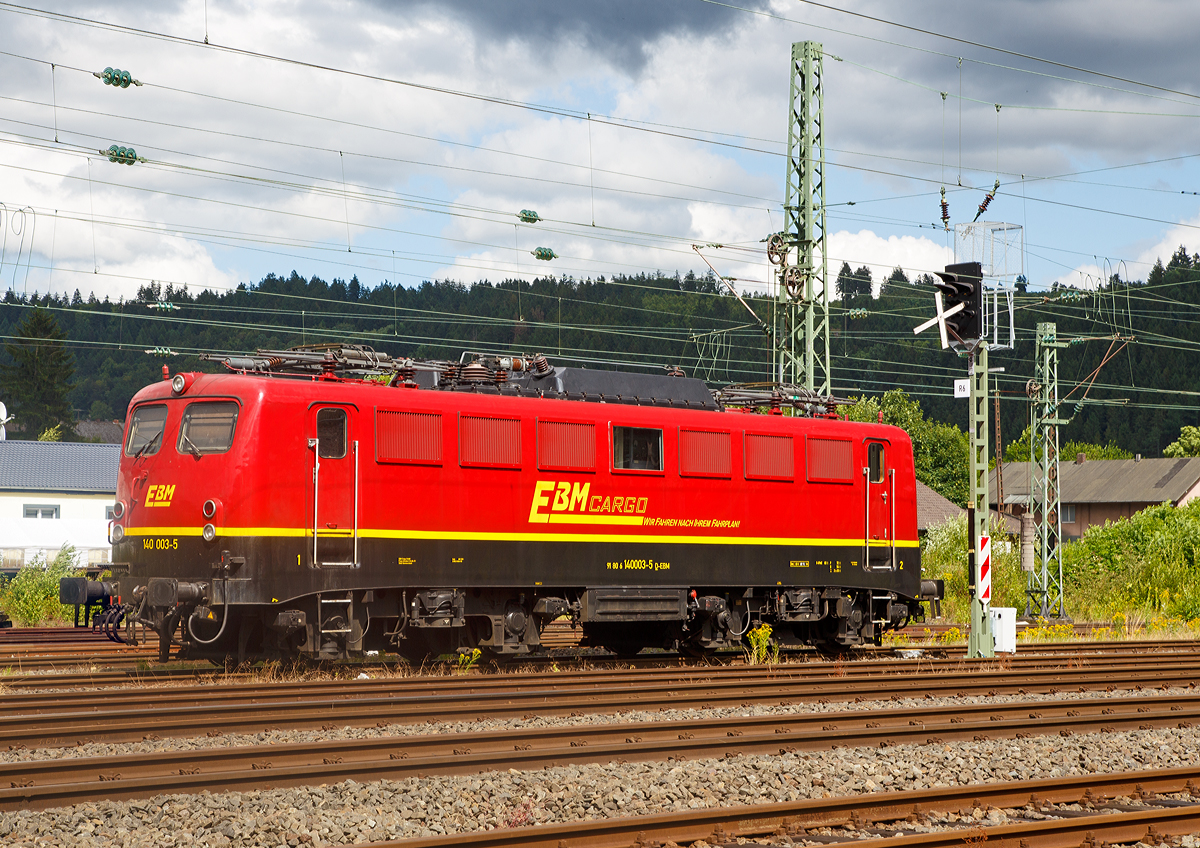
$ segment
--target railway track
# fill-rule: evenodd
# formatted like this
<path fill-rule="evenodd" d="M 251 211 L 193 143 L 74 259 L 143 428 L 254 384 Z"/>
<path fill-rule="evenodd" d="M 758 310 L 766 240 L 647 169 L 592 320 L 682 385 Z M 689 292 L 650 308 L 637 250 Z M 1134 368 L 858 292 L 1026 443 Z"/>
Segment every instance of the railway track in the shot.
<path fill-rule="evenodd" d="M 6 671 L 4 682 L 11 687 L 21 688 L 52 685 L 57 687 L 123 685 L 127 683 L 209 678 L 216 674 L 232 679 L 238 672 L 216 670 L 209 662 L 175 660 L 165 665 L 157 663 L 157 650 L 147 646 L 131 647 L 88 638 L 81 646 L 62 644 L 46 649 L 32 643 L 21 643 L 19 651 L 0 643 L 0 668 Z M 745 661 L 741 652 L 726 652 L 702 661 L 670 653 L 644 653 L 632 659 L 617 660 L 610 655 L 601 653 L 582 656 L 542 655 L 530 657 L 500 666 L 484 665 L 479 672 L 497 669 L 502 671 L 515 665 L 529 668 L 557 666 L 566 663 L 597 665 L 616 663 L 622 666 L 647 668 L 684 663 L 695 666 L 707 663 L 737 664 Z M 1200 651 L 1200 640 L 1127 640 L 1084 642 L 1039 643 L 1020 646 L 1017 657 L 1053 654 L 1075 654 L 1080 656 L 1155 653 L 1163 651 Z M 864 648 L 844 655 L 843 662 L 885 659 L 917 651 L 930 658 L 966 656 L 964 647 L 933 644 L 913 647 Z M 402 665 L 395 656 L 385 656 L 351 664 L 334 664 L 331 669 L 353 669 Z M 820 661 L 822 657 L 814 651 L 784 651 L 785 664 Z M 53 676 L 25 673 L 55 671 Z"/>
<path fill-rule="evenodd" d="M 39 809 L 101 799 L 126 800 L 166 793 L 212 792 L 339 782 L 466 774 L 513 768 L 530 769 L 571 764 L 622 761 L 656 761 L 827 750 L 833 747 L 879 747 L 1057 734 L 1065 735 L 1190 726 L 1200 721 L 1200 695 L 1156 697 L 1079 699 L 1063 702 L 1039 701 L 958 705 L 917 709 L 879 709 L 758 716 L 728 716 L 716 719 L 525 728 L 468 733 L 389 736 L 307 743 L 212 748 L 92 758 L 69 758 L 0 764 L 0 811 Z"/>
<path fill-rule="evenodd" d="M 381 721 L 409 724 L 437 721 L 514 718 L 529 714 L 612 713 L 659 708 L 666 704 L 677 710 L 762 704 L 787 705 L 807 701 L 887 700 L 897 696 L 896 677 L 903 676 L 905 690 L 930 696 L 1011 695 L 1195 685 L 1200 673 L 1200 656 L 1192 652 L 1158 654 L 1153 664 L 1130 659 L 1095 657 L 1088 663 L 1024 657 L 1006 667 L 967 665 L 955 660 L 903 660 L 846 666 L 830 663 L 770 667 L 736 666 L 614 671 L 583 671 L 559 674 L 478 676 L 171 687 L 154 691 L 152 703 L 143 689 L 109 692 L 13 692 L 3 697 L 4 713 L 0 715 L 0 745 L 39 747 L 67 746 L 86 741 L 138 741 L 147 735 L 194 736 L 209 732 L 258 732 L 266 728 L 313 729 L 331 725 L 371 726 Z"/>
<path fill-rule="evenodd" d="M 704 841 L 711 846 L 733 845 L 752 838 L 761 844 L 852 843 L 855 848 L 961 848 L 986 842 L 1012 848 L 1099 848 L 1102 844 L 1162 844 L 1169 838 L 1200 832 L 1200 767 L 1071 777 L 1066 779 L 1005 782 L 985 785 L 884 793 L 752 806 L 711 808 L 676 813 L 539 826 L 372 843 L 381 848 L 440 848 L 451 845 L 485 848 L 584 846 L 591 848 L 621 848 Z M 988 827 L 975 817 L 975 809 L 1007 810 L 1009 824 Z"/>

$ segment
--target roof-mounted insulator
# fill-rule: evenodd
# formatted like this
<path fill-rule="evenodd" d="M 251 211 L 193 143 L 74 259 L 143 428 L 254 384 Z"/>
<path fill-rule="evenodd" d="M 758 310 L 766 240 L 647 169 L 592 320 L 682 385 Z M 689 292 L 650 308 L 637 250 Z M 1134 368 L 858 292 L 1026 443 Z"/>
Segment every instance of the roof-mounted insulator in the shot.
<path fill-rule="evenodd" d="M 541 247 L 537 247 L 530 253 L 537 259 L 545 261 L 549 261 L 558 258 L 557 254 L 551 248 Z"/>
<path fill-rule="evenodd" d="M 528 209 L 522 209 L 517 216 L 522 223 L 531 224 L 537 223 L 542 220 L 536 211 Z"/>
<path fill-rule="evenodd" d="M 480 362 L 476 361 L 468 364 L 460 370 L 459 379 L 464 382 L 489 382 L 492 378 L 492 372 L 488 367 Z"/>
<path fill-rule="evenodd" d="M 538 353 L 533 359 L 533 373 L 539 377 L 543 377 L 551 373 L 553 369 L 550 365 L 545 355 Z"/>

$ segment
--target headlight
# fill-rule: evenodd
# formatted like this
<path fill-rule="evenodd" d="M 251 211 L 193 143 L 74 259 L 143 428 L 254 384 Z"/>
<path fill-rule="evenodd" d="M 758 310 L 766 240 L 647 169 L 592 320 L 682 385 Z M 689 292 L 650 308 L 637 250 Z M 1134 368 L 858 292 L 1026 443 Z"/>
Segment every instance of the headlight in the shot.
<path fill-rule="evenodd" d="M 118 544 L 124 539 L 125 532 L 121 524 L 113 524 L 110 532 L 111 544 Z"/>
<path fill-rule="evenodd" d="M 204 525 L 202 532 L 203 539 L 207 542 L 212 542 L 216 537 L 216 532 L 213 524 L 209 523 L 209 524 Z"/>
<path fill-rule="evenodd" d="M 125 510 L 125 504 L 119 500 L 114 503 L 112 510 L 113 512 L 113 517 L 119 519 L 123 517 Z"/>
<path fill-rule="evenodd" d="M 185 389 L 187 385 L 187 381 L 183 373 L 177 373 L 171 380 L 172 391 L 177 394 L 181 394 Z"/>
<path fill-rule="evenodd" d="M 217 505 L 213 499 L 209 499 L 204 502 L 202 509 L 203 516 L 208 519 L 212 518 L 216 515 Z"/>

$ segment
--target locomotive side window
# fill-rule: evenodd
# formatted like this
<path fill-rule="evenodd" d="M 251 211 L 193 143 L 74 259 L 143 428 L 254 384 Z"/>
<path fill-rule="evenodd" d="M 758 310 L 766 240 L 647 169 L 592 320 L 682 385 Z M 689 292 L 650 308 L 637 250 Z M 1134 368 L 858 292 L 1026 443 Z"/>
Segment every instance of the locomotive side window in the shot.
<path fill-rule="evenodd" d="M 747 479 L 760 479 L 793 480 L 795 472 L 795 458 L 794 441 L 791 436 L 745 433 L 745 475 Z"/>
<path fill-rule="evenodd" d="M 580 423 L 539 420 L 537 424 L 538 468 L 545 470 L 595 471 L 596 463 L 596 440 L 595 425 L 587 422 Z"/>
<path fill-rule="evenodd" d="M 613 469 L 663 471 L 662 453 L 662 429 L 619 427 L 614 426 L 612 430 L 613 434 Z"/>
<path fill-rule="evenodd" d="M 186 408 L 181 422 L 177 450 L 181 453 L 189 453 L 195 455 L 225 453 L 231 448 L 238 415 L 238 405 L 233 402 L 205 402 L 191 404 Z"/>
<path fill-rule="evenodd" d="M 378 462 L 420 463 L 440 465 L 442 461 L 442 416 L 438 413 L 427 413 L 396 411 L 379 409 L 376 413 L 376 454 Z"/>
<path fill-rule="evenodd" d="M 807 440 L 808 480 L 812 482 L 854 482 L 853 448 L 852 442 L 847 439 L 826 438 L 809 436 Z"/>
<path fill-rule="evenodd" d="M 726 432 L 713 432 L 690 430 L 681 428 L 679 432 L 679 459 L 681 476 L 730 477 L 731 473 L 731 435 Z"/>
<path fill-rule="evenodd" d="M 339 459 L 345 457 L 347 452 L 347 415 L 344 409 L 334 407 L 319 409 L 316 416 L 319 453 L 320 458 Z"/>
<path fill-rule="evenodd" d="M 883 464 L 884 446 L 880 443 L 870 443 L 868 447 L 868 478 L 871 483 L 879 483 L 883 482 L 884 476 L 884 462 Z"/>
<path fill-rule="evenodd" d="M 126 456 L 142 456 L 156 454 L 161 446 L 167 413 L 167 408 L 165 404 L 139 406 L 134 410 L 125 451 Z"/>

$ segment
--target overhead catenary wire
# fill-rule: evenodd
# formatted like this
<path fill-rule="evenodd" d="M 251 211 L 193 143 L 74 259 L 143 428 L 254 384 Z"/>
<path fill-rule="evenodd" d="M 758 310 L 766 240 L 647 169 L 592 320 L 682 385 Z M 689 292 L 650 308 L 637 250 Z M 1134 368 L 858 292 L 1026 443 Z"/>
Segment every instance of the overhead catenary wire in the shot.
<path fill-rule="evenodd" d="M 344 181 L 344 180 L 343 179 L 343 181 Z M 348 216 L 347 215 L 347 217 L 348 217 Z"/>

